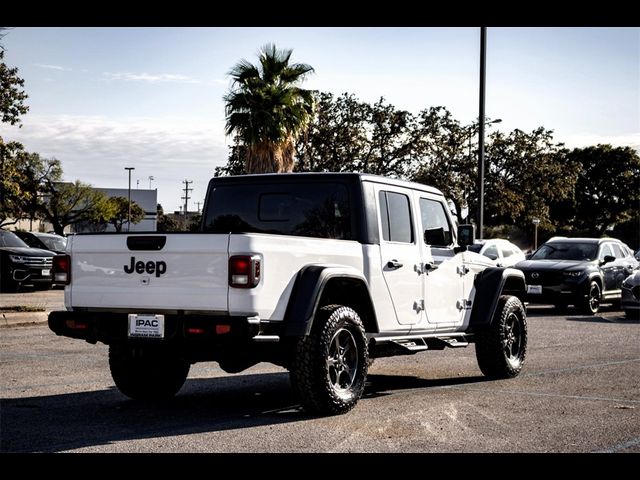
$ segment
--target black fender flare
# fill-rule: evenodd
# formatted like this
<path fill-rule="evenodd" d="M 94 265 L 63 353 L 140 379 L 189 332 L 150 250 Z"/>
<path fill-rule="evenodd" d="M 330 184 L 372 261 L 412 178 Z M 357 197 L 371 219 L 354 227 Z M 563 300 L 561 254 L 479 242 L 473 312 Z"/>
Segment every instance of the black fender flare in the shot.
<path fill-rule="evenodd" d="M 350 300 L 361 305 L 357 314 L 361 316 L 367 332 L 378 332 L 376 315 L 366 278 L 355 268 L 337 265 L 322 265 L 314 264 L 303 267 L 298 273 L 295 280 L 284 317 L 284 323 L 283 336 L 304 336 L 310 333 L 314 318 L 327 287 L 332 281 L 343 280 L 357 287 L 357 295 L 352 296 Z M 344 302 L 349 306 L 353 306 L 352 302 Z"/>
<path fill-rule="evenodd" d="M 513 268 L 489 267 L 478 274 L 474 282 L 475 294 L 469 324 L 469 330 L 475 330 L 482 329 L 490 326 L 492 321 L 501 295 L 505 294 L 517 296 L 522 301 L 526 293 L 526 286 L 524 272 Z"/>

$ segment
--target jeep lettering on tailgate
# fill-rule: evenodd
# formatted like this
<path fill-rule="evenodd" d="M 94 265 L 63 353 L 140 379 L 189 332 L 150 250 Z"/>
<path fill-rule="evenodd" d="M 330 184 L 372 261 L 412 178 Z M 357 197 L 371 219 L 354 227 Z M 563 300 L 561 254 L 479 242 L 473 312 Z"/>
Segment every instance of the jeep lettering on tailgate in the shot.
<path fill-rule="evenodd" d="M 140 261 L 136 262 L 134 256 L 132 256 L 130 262 L 130 266 L 124 265 L 124 272 L 131 275 L 134 271 L 139 274 L 145 273 L 152 274 L 154 273 L 157 278 L 166 272 L 166 263 L 163 261 L 156 261 L 158 262 L 149 261 L 145 263 L 144 261 Z"/>

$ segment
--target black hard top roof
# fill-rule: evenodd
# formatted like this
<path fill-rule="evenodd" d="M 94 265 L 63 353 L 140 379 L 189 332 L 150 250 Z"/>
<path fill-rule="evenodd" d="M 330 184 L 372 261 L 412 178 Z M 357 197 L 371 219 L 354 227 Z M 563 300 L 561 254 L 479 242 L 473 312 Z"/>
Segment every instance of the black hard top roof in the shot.
<path fill-rule="evenodd" d="M 298 172 L 294 173 L 282 173 L 252 174 L 235 176 L 215 177 L 210 181 L 221 184 L 228 183 L 241 183 L 255 181 L 262 183 L 273 182 L 307 181 L 314 180 L 324 181 L 333 180 L 340 180 L 378 183 L 408 188 L 415 189 L 439 195 L 443 195 L 441 191 L 433 187 L 418 183 L 375 175 L 349 172 L 345 173 L 333 172 Z"/>

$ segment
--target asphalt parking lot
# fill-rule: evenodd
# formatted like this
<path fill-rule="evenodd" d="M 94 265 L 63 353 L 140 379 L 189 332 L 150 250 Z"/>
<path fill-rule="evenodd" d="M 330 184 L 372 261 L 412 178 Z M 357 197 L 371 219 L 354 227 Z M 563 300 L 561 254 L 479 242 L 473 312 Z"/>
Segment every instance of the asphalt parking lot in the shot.
<path fill-rule="evenodd" d="M 342 416 L 318 418 L 303 413 L 291 395 L 287 372 L 264 363 L 237 375 L 226 374 L 213 363 L 193 365 L 188 381 L 176 398 L 163 404 L 141 404 L 128 400 L 114 388 L 107 368 L 107 347 L 54 336 L 44 324 L 0 328 L 0 452 L 510 452 L 640 452 L 640 324 L 609 308 L 595 318 L 569 314 L 556 316 L 550 308 L 532 307 L 529 312 L 530 341 L 524 373 L 514 380 L 485 381 L 476 365 L 474 347 L 378 360 L 371 368 L 365 395 L 354 410 Z"/>

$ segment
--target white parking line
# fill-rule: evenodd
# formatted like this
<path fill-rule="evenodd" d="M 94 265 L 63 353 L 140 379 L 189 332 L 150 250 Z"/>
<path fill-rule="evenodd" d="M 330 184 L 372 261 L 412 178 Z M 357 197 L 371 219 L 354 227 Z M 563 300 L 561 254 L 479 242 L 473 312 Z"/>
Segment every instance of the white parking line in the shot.
<path fill-rule="evenodd" d="M 640 362 L 640 358 L 633 359 L 608 362 L 596 364 L 584 365 L 573 367 L 564 368 L 560 369 L 546 370 L 538 372 L 528 372 L 523 374 L 522 377 L 529 376 L 537 376 L 549 374 L 581 370 L 582 369 L 594 368 L 632 363 Z"/>
<path fill-rule="evenodd" d="M 532 392 L 513 390 L 493 389 L 489 391 L 485 389 L 475 388 L 463 385 L 457 385 L 450 388 L 454 388 L 481 392 L 486 393 L 502 393 L 520 395 L 563 398 L 569 399 L 593 401 L 602 401 L 622 403 L 629 403 L 640 404 L 640 400 L 634 400 L 605 397 L 570 395 L 547 393 Z"/>
<path fill-rule="evenodd" d="M 638 437 L 629 441 L 609 448 L 604 450 L 596 451 L 593 453 L 613 453 L 640 445 L 640 437 Z"/>

